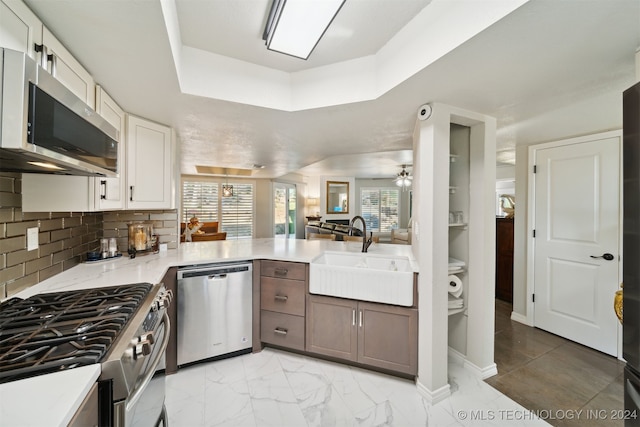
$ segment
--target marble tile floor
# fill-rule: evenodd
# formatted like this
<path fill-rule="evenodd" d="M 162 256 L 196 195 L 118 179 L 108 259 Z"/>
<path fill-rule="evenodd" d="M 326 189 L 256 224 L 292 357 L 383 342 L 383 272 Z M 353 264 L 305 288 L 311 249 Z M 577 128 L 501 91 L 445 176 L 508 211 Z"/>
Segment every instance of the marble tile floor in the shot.
<path fill-rule="evenodd" d="M 202 363 L 180 369 L 178 373 L 168 376 L 166 402 L 170 427 L 222 426 L 396 426 L 400 427 L 423 426 L 548 426 L 543 421 L 475 376 L 454 359 L 449 359 L 449 382 L 451 386 L 451 397 L 431 406 L 422 398 L 413 382 L 380 373 L 269 348 L 265 348 L 262 352 L 217 361 Z"/>
<path fill-rule="evenodd" d="M 512 305 L 496 299 L 495 334 L 495 359 L 498 369 L 498 375 L 486 380 L 486 382 L 518 403 L 542 416 L 551 424 L 558 427 L 623 427 L 624 421 L 613 419 L 624 407 L 623 395 L 624 389 L 623 375 L 624 363 L 612 357 L 539 329 L 526 326 L 510 319 Z"/>

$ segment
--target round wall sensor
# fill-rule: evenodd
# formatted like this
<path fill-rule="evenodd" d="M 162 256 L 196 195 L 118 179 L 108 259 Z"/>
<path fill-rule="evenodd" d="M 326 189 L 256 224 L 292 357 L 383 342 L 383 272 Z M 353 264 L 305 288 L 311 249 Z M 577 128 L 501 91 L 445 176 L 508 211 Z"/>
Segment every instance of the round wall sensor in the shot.
<path fill-rule="evenodd" d="M 418 110 L 418 119 L 421 120 L 425 120 L 429 118 L 431 116 L 432 112 L 432 108 L 429 104 L 425 104 L 421 106 L 420 106 Z"/>

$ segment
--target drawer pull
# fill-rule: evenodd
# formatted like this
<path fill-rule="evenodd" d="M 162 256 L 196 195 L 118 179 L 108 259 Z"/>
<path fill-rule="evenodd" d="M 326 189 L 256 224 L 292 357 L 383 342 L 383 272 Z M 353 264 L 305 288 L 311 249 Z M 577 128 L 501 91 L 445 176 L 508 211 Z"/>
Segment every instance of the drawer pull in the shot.
<path fill-rule="evenodd" d="M 288 268 L 278 267 L 274 270 L 275 275 L 280 276 L 286 276 L 288 273 Z"/>
<path fill-rule="evenodd" d="M 284 328 L 277 327 L 274 329 L 274 333 L 282 335 L 287 335 L 288 331 L 288 330 Z"/>
<path fill-rule="evenodd" d="M 274 298 L 277 301 L 281 301 L 286 302 L 288 300 L 288 296 L 284 295 L 275 295 Z"/>

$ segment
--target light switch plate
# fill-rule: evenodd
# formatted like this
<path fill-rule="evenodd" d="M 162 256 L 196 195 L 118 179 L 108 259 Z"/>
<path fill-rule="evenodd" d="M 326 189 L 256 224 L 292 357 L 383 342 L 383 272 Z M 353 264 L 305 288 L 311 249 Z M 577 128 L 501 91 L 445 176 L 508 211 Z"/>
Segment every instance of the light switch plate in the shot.
<path fill-rule="evenodd" d="M 38 249 L 39 242 L 38 239 L 38 231 L 39 231 L 38 227 L 34 227 L 32 228 L 28 228 L 27 231 L 27 251 L 30 251 Z"/>

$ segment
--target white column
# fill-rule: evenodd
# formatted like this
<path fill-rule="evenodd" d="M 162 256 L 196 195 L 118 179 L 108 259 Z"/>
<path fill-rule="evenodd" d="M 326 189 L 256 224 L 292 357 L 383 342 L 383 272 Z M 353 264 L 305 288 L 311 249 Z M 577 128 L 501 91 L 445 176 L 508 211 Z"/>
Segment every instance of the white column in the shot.
<path fill-rule="evenodd" d="M 412 241 L 414 252 L 418 258 L 420 267 L 419 282 L 419 330 L 418 389 L 431 403 L 435 403 L 449 396 L 450 392 L 447 375 L 448 353 L 448 313 L 447 296 L 448 254 L 449 155 L 450 116 L 447 107 L 434 104 L 432 116 L 427 120 L 417 122 L 414 137 L 414 205 L 418 211 L 413 216 Z"/>
<path fill-rule="evenodd" d="M 470 126 L 470 181 L 469 250 L 469 277 L 467 351 L 466 365 L 474 370 L 483 379 L 497 374 L 497 368 L 494 362 L 494 339 L 495 275 L 495 209 L 494 205 L 496 166 L 496 151 L 495 147 L 496 131 L 496 121 L 492 118 L 485 118 L 483 122 Z"/>

